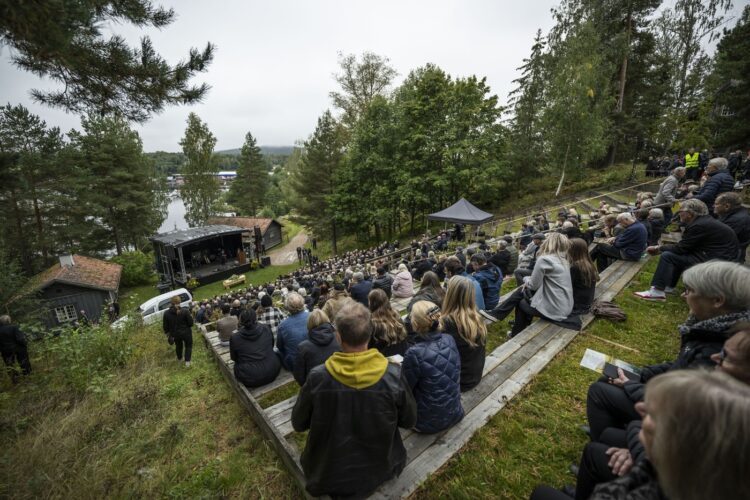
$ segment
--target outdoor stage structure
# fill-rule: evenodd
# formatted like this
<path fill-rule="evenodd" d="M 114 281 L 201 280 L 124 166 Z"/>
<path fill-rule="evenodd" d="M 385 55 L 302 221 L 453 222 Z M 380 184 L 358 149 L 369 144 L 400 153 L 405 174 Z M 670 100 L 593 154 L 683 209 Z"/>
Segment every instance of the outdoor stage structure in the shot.
<path fill-rule="evenodd" d="M 256 247 L 262 238 L 258 227 L 254 230 L 226 225 L 210 225 L 158 234 L 150 238 L 154 248 L 156 269 L 159 276 L 159 288 L 164 290 L 184 287 L 194 277 L 202 285 L 223 280 L 235 274 L 241 274 L 250 270 L 252 261 L 257 255 Z"/>
<path fill-rule="evenodd" d="M 480 236 L 480 229 L 483 224 L 492 220 L 495 217 L 490 213 L 481 210 L 465 199 L 461 198 L 455 203 L 446 209 L 427 215 L 428 221 L 441 221 L 445 222 L 447 228 L 447 223 L 475 226 L 474 237 Z"/>

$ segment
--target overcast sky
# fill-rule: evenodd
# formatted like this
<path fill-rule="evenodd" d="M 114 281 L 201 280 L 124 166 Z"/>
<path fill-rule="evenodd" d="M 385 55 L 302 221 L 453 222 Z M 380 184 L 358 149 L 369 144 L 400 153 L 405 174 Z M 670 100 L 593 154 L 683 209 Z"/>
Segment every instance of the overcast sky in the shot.
<path fill-rule="evenodd" d="M 205 121 L 218 139 L 217 150 L 241 147 L 246 131 L 251 131 L 260 145 L 291 145 L 308 137 L 321 113 L 332 105 L 328 93 L 337 88 L 332 75 L 338 71 L 338 52 L 359 54 L 368 50 L 387 57 L 399 74 L 396 85 L 412 70 L 429 62 L 436 64 L 454 77 L 486 76 L 491 89 L 504 103 L 523 58 L 527 56 L 537 29 L 547 32 L 553 24 L 550 10 L 559 0 L 499 1 L 495 0 L 445 1 L 383 0 L 376 2 L 333 0 L 219 1 L 174 0 L 160 3 L 176 10 L 177 20 L 164 30 L 139 30 L 129 26 L 115 25 L 113 29 L 135 43 L 144 34 L 151 37 L 158 52 L 170 62 L 185 58 L 190 47 L 203 48 L 208 40 L 217 46 L 216 56 L 207 73 L 198 76 L 194 82 L 206 82 L 212 87 L 204 103 L 192 106 L 173 106 L 137 128 L 147 151 L 179 151 L 188 113 L 194 111 Z M 54 126 L 59 126 L 64 132 L 79 127 L 79 117 L 32 103 L 28 91 L 32 88 L 48 88 L 53 84 L 16 69 L 9 62 L 6 46 L 0 53 L 0 87 L 3 101 L 23 104 Z"/>

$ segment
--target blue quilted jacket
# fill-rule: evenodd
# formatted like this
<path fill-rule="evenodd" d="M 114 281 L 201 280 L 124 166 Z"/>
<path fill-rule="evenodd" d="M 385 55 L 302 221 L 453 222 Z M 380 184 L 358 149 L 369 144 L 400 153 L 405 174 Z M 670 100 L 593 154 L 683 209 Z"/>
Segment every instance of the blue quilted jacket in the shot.
<path fill-rule="evenodd" d="M 460 357 L 455 341 L 451 336 L 436 331 L 425 336 L 416 336 L 417 343 L 407 350 L 402 364 L 403 372 L 417 403 L 417 421 L 415 428 L 419 433 L 434 433 L 447 429 L 462 419 L 464 415 L 460 395 Z"/>

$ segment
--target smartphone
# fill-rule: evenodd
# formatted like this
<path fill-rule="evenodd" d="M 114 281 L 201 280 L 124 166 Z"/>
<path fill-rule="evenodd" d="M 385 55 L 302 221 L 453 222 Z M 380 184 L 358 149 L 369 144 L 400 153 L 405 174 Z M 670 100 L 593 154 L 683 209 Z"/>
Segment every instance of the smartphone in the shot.
<path fill-rule="evenodd" d="M 618 370 L 618 366 L 614 365 L 610 363 L 606 362 L 603 370 L 603 374 L 608 377 L 614 379 L 619 377 Z M 626 377 L 630 380 L 639 380 L 640 377 L 636 374 L 630 371 L 621 368 Z"/>

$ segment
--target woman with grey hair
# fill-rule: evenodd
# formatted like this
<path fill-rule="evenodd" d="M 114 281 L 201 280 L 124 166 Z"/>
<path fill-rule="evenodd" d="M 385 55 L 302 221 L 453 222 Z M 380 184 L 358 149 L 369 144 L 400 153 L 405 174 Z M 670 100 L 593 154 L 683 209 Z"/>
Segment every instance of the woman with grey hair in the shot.
<path fill-rule="evenodd" d="M 18 382 L 19 369 L 24 375 L 28 375 L 31 371 L 31 366 L 28 355 L 26 337 L 17 325 L 12 325 L 11 317 L 7 314 L 0 316 L 0 351 L 10 377 L 14 384 Z M 18 369 L 15 365 L 18 364 Z"/>
<path fill-rule="evenodd" d="M 637 405 L 638 414 L 643 420 L 639 438 L 644 447 L 646 459 L 635 465 L 623 476 L 597 486 L 588 498 L 594 500 L 632 499 L 647 500 L 662 500 L 666 498 L 684 500 L 723 499 L 750 499 L 750 476 L 747 472 L 747 464 L 750 447 L 750 387 L 724 373 L 698 370 L 680 370 L 655 378 L 646 388 L 645 400 Z M 531 494 L 531 500 L 563 500 L 571 498 L 559 491 L 541 485 Z"/>
<path fill-rule="evenodd" d="M 729 192 L 733 191 L 734 185 L 734 179 L 727 169 L 727 160 L 724 158 L 713 158 L 708 163 L 706 170 L 707 179 L 698 192 L 693 196 L 695 199 L 703 201 L 706 205 L 710 214 L 713 214 L 714 203 L 718 195 L 725 192 Z"/>
<path fill-rule="evenodd" d="M 677 358 L 673 361 L 644 367 L 638 379 L 630 380 L 620 370 L 618 378 L 603 378 L 590 386 L 587 401 L 587 413 L 593 441 L 598 441 L 603 431 L 608 428 L 624 428 L 629 421 L 639 419 L 634 404 L 643 399 L 644 385 L 655 376 L 674 370 L 701 367 L 712 367 L 716 364 L 712 356 L 720 352 L 726 340 L 734 333 L 737 326 L 750 321 L 750 268 L 732 262 L 712 261 L 694 266 L 686 271 L 683 276 L 685 291 L 683 295 L 689 307 L 689 315 L 685 323 L 678 327 L 681 345 Z"/>

